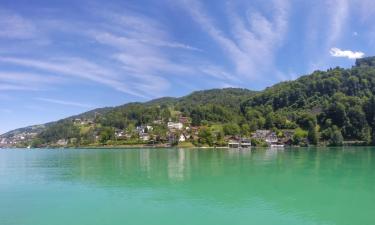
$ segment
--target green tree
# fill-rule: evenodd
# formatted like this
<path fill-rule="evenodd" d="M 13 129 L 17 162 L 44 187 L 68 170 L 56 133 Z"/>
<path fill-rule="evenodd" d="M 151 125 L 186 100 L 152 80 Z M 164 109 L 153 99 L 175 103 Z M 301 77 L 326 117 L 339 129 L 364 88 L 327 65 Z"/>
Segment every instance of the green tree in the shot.
<path fill-rule="evenodd" d="M 310 144 L 317 145 L 318 143 L 318 138 L 319 140 L 317 129 L 316 131 L 316 127 L 311 121 L 308 128 L 308 135 L 307 137 Z"/>
<path fill-rule="evenodd" d="M 240 127 L 236 124 L 230 123 L 232 124 L 226 124 L 223 126 L 223 130 L 225 135 L 239 135 L 240 133 Z"/>
<path fill-rule="evenodd" d="M 249 125 L 245 123 L 246 124 L 242 124 L 241 129 L 241 134 L 245 136 L 248 136 L 250 134 L 251 130 Z"/>
<path fill-rule="evenodd" d="M 265 120 L 265 128 L 270 129 L 274 128 L 274 117 L 273 113 L 270 113 L 266 115 Z"/>
<path fill-rule="evenodd" d="M 330 105 L 326 111 L 326 116 L 331 119 L 333 124 L 338 126 L 339 127 L 343 127 L 346 119 L 346 116 L 345 107 L 342 103 L 338 102 L 339 103 L 334 103 Z"/>
<path fill-rule="evenodd" d="M 340 146 L 342 145 L 344 140 L 341 132 L 340 129 L 335 126 L 332 129 L 332 131 L 330 141 L 330 145 L 333 146 Z"/>
<path fill-rule="evenodd" d="M 105 127 L 101 130 L 100 135 L 100 142 L 103 144 L 105 144 L 107 141 L 112 140 L 114 139 L 115 135 L 114 129 L 111 127 Z"/>
<path fill-rule="evenodd" d="M 204 144 L 208 144 L 209 146 L 213 146 L 214 140 L 213 136 L 210 130 L 209 129 L 209 128 L 204 127 L 199 130 L 198 136 L 199 140 L 198 138 L 199 143 Z"/>
<path fill-rule="evenodd" d="M 293 140 L 293 144 L 298 145 L 304 145 L 306 144 L 305 141 L 306 137 L 307 139 L 308 134 L 309 133 L 304 130 L 300 128 L 297 128 L 295 131 L 295 132 L 292 139 Z"/>

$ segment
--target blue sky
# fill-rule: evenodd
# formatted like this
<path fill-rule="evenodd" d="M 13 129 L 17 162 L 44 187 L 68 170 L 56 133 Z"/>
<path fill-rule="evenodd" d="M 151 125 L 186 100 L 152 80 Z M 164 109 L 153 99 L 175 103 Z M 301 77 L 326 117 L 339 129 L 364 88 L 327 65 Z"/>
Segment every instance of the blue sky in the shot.
<path fill-rule="evenodd" d="M 16 128 L 56 120 L 98 107 L 119 105 L 132 101 L 144 101 L 163 96 L 181 96 L 196 90 L 229 87 L 241 87 L 258 90 L 285 80 L 291 80 L 318 69 L 323 70 L 334 66 L 350 67 L 358 57 L 375 55 L 375 0 L 320 0 L 312 1 L 290 0 L 233 0 L 229 1 L 169 0 L 57 1 L 43 0 L 1 0 L 0 5 L 0 133 Z"/>

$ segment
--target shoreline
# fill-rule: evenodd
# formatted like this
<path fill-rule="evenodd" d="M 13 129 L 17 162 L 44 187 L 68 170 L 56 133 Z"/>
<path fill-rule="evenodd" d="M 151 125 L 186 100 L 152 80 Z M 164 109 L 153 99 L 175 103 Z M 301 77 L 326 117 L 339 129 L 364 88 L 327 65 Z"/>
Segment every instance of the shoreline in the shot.
<path fill-rule="evenodd" d="M 355 147 L 370 148 L 375 146 L 355 146 L 345 145 L 343 146 L 295 146 L 273 147 L 256 146 L 252 146 L 249 148 L 231 148 L 224 146 L 218 147 L 200 146 L 202 147 L 196 146 L 192 147 L 186 146 L 93 146 L 71 147 L 47 147 L 37 148 L 15 147 L 0 147 L 0 151 L 3 150 L 42 150 L 46 149 L 50 150 L 54 149 L 59 150 L 57 149 L 68 150 L 75 150 L 87 149 L 85 150 L 94 149 L 92 150 L 99 149 L 103 150 L 108 149 L 121 149 L 125 150 L 130 149 L 196 149 L 203 150 L 207 149 L 230 150 L 241 150 L 264 149 L 272 149 L 276 150 L 295 149 L 307 149 L 320 148 L 339 149 L 337 148 Z"/>

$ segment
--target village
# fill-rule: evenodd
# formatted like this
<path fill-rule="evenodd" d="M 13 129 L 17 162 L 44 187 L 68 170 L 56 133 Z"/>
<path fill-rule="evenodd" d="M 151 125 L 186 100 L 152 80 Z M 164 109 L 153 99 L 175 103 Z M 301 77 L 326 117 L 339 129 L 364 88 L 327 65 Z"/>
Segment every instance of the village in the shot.
<path fill-rule="evenodd" d="M 165 121 L 161 120 L 156 120 L 149 124 L 141 125 L 128 129 L 121 129 L 113 128 L 113 132 L 108 139 L 103 140 L 103 135 L 99 132 L 94 132 L 91 134 L 94 143 L 86 144 L 89 146 L 96 146 L 100 145 L 107 146 L 141 146 L 170 147 L 174 146 L 181 147 L 216 147 L 239 148 L 248 148 L 252 146 L 271 147 L 281 147 L 293 145 L 294 130 L 259 130 L 246 134 L 240 132 L 229 134 L 223 133 L 221 125 L 205 126 L 192 126 L 190 117 L 179 116 L 178 119 Z M 0 138 L 0 147 L 30 147 L 32 141 L 38 134 L 34 132 L 25 132 L 27 131 L 8 137 L 4 137 Z M 76 118 L 72 120 L 73 124 L 83 130 L 96 127 L 95 121 L 90 119 Z M 70 139 L 60 139 L 54 143 L 46 147 L 73 147 L 77 141 L 75 137 Z M 84 146 L 84 143 L 79 146 Z"/>
<path fill-rule="evenodd" d="M 10 137 L 0 137 L 0 148 L 5 147 L 16 147 L 23 143 L 27 142 L 31 140 L 37 136 L 37 133 L 31 132 L 25 132 L 27 131 L 20 133 L 14 135 Z"/>
<path fill-rule="evenodd" d="M 174 120 L 170 119 L 166 122 L 162 120 L 155 120 L 151 123 L 137 126 L 131 130 L 127 129 L 114 129 L 114 140 L 108 141 L 107 144 L 112 145 L 137 145 L 148 146 L 169 147 L 173 146 L 186 147 L 217 147 L 240 148 L 248 148 L 252 146 L 273 147 L 280 147 L 293 145 L 294 130 L 282 130 L 278 131 L 272 130 L 257 130 L 248 134 L 241 134 L 240 132 L 235 134 L 223 134 L 221 125 L 215 126 L 191 126 L 191 118 L 182 116 L 180 116 Z M 75 119 L 74 123 L 81 126 L 91 126 L 95 124 L 92 120 Z M 61 146 L 64 146 L 68 144 L 68 140 L 60 140 L 56 143 Z M 217 141 L 216 142 L 202 141 L 205 135 Z M 99 133 L 95 133 L 95 142 L 100 142 L 101 137 Z M 164 126 L 165 130 L 160 131 L 156 131 L 156 128 L 159 128 Z M 139 142 L 134 142 L 135 139 Z"/>

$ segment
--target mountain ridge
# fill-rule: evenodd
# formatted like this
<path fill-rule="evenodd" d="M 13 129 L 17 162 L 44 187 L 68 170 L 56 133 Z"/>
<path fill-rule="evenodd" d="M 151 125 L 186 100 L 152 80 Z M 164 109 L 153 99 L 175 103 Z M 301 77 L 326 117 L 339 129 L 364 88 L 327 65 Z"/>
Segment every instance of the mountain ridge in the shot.
<path fill-rule="evenodd" d="M 37 130 L 51 124 L 58 122 L 62 120 L 81 118 L 94 118 L 96 112 L 101 114 L 107 112 L 116 108 L 126 107 L 130 105 L 147 105 L 149 106 L 157 104 L 169 104 L 184 100 L 186 98 L 191 98 L 197 95 L 200 95 L 206 93 L 211 93 L 217 91 L 224 91 L 236 92 L 236 91 L 245 93 L 246 92 L 251 93 L 255 93 L 258 91 L 253 91 L 249 89 L 243 88 L 235 88 L 229 87 L 231 88 L 216 88 L 204 90 L 194 91 L 184 96 L 180 97 L 171 97 L 167 96 L 158 98 L 143 102 L 131 102 L 116 106 L 110 106 L 97 108 L 81 113 L 64 118 L 54 121 L 48 122 L 43 124 L 39 124 L 18 128 L 8 131 L 0 135 L 0 137 L 6 137 L 13 134 L 19 132 L 17 131 L 22 131 L 31 129 L 35 129 Z"/>

